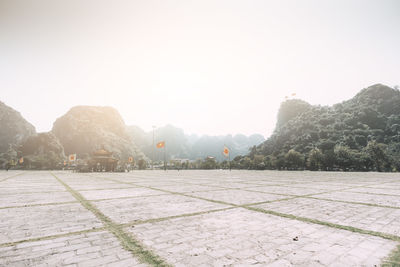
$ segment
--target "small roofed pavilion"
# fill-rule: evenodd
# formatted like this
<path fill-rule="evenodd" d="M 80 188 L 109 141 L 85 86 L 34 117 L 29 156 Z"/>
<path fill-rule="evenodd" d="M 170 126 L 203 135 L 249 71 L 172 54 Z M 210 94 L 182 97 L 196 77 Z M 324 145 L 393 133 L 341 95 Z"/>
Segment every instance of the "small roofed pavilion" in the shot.
<path fill-rule="evenodd" d="M 106 149 L 102 148 L 92 153 L 92 157 L 90 159 L 88 163 L 89 164 L 89 168 L 94 171 L 101 172 L 103 171 L 110 172 L 114 171 L 116 168 L 119 160 L 113 157 L 113 152 L 107 151 Z"/>

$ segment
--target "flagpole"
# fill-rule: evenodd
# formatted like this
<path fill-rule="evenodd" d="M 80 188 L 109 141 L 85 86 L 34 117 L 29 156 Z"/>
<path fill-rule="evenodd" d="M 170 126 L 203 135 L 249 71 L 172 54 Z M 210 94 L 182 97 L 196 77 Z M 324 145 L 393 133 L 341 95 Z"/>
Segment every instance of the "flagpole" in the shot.
<path fill-rule="evenodd" d="M 229 169 L 231 172 L 231 164 L 230 157 L 230 153 L 228 154 L 229 164 Z"/>
<path fill-rule="evenodd" d="M 153 126 L 153 136 L 152 151 L 152 170 L 154 170 L 154 165 L 155 155 L 154 151 L 155 147 L 155 128 L 157 127 L 153 125 L 152 128 Z"/>
<path fill-rule="evenodd" d="M 166 171 L 166 146 L 164 142 L 164 171 Z"/>

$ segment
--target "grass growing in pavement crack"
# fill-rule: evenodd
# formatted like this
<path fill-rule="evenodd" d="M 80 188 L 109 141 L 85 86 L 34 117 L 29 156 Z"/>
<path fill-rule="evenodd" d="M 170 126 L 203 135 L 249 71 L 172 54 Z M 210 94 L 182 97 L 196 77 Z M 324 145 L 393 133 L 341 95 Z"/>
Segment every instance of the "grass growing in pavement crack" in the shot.
<path fill-rule="evenodd" d="M 297 220 L 310 223 L 318 224 L 334 228 L 365 234 L 381 237 L 387 239 L 396 241 L 400 241 L 400 237 L 394 235 L 362 229 L 350 226 L 341 225 L 309 218 L 296 216 L 295 215 L 282 213 L 270 210 L 265 210 L 260 208 L 252 207 L 250 206 L 254 204 L 249 204 L 239 205 L 222 201 L 220 201 L 194 196 L 187 194 L 149 187 L 150 186 L 139 186 L 142 187 L 151 189 L 170 193 L 203 200 L 216 203 L 237 207 L 241 207 L 250 210 L 268 214 Z M 124 182 L 116 179 L 104 178 L 103 179 L 111 180 L 115 182 L 130 184 L 134 184 L 135 183 Z M 277 199 L 279 200 L 267 201 L 265 203 L 273 202 L 277 202 L 288 199 Z M 375 206 L 377 205 L 371 204 L 369 206 Z M 310 196 L 306 198 L 311 198 Z"/>
<path fill-rule="evenodd" d="M 135 185 L 139 187 L 147 188 L 160 191 L 169 193 L 203 200 L 211 202 L 216 203 L 233 206 L 234 207 L 239 207 L 254 211 L 272 215 L 305 222 L 310 223 L 317 224 L 329 227 L 338 229 L 345 230 L 357 233 L 370 235 L 390 240 L 400 242 L 400 237 L 398 236 L 374 231 L 366 230 L 350 226 L 342 225 L 318 220 L 304 217 L 294 216 L 296 215 L 282 213 L 270 210 L 266 210 L 259 208 L 251 207 L 252 204 L 239 205 L 200 197 L 194 196 L 187 194 L 160 189 L 149 186 L 138 185 L 134 183 L 130 182 L 126 182 L 115 179 L 109 178 L 101 178 L 119 183 Z M 388 259 L 384 260 L 382 263 L 383 266 L 400 266 L 400 244 L 396 250 L 392 252 Z M 292 198 L 314 198 L 311 196 L 315 195 L 324 194 L 322 193 L 315 194 L 311 194 L 302 196 L 292 196 Z M 369 206 L 383 207 L 378 205 L 367 203 L 350 203 L 353 204 L 363 204 Z M 267 201 L 270 202 L 274 202 L 283 201 L 282 200 Z M 343 191 L 341 190 L 332 190 L 332 192 L 337 191 Z M 392 206 L 387 208 L 393 208 Z M 343 201 L 337 201 L 340 202 L 345 202 Z"/>
<path fill-rule="evenodd" d="M 55 174 L 51 173 L 55 179 L 61 183 L 86 209 L 93 213 L 96 217 L 102 221 L 106 229 L 113 234 L 120 241 L 122 246 L 133 254 L 137 258 L 142 262 L 154 266 L 171 266 L 165 262 L 162 258 L 151 251 L 145 248 L 140 242 L 135 239 L 129 234 L 123 230 L 121 226 L 115 223 L 87 200 L 79 193 L 70 187 L 59 178 Z"/>
<path fill-rule="evenodd" d="M 217 212 L 229 210 L 237 208 L 238 207 L 229 207 L 227 208 L 226 208 L 211 210 L 199 212 L 191 213 L 186 213 L 184 214 L 171 216 L 158 218 L 152 219 L 142 220 L 138 220 L 133 222 L 127 223 L 120 225 L 126 227 L 131 226 L 148 223 L 152 223 L 159 222 L 167 220 L 181 218 L 185 217 L 189 217 Z"/>
<path fill-rule="evenodd" d="M 7 180 L 21 175 L 25 173 L 17 173 L 19 174 L 12 175 L 8 177 L 1 179 L 0 182 L 6 181 Z"/>
<path fill-rule="evenodd" d="M 2 209 L 4 209 L 20 208 L 33 207 L 47 206 L 60 205 L 76 203 L 79 203 L 76 201 L 68 201 L 64 202 L 60 202 L 44 203 L 32 204 L 28 204 L 16 206 L 14 206 L 0 207 L 0 211 Z"/>
<path fill-rule="evenodd" d="M 371 235 L 391 240 L 396 241 L 400 241 L 400 237 L 398 236 L 384 233 L 361 229 L 359 228 L 332 223 L 304 217 L 296 216 L 295 215 L 282 213 L 270 210 L 266 210 L 264 209 L 251 207 L 248 206 L 243 208 L 267 214 L 293 219 L 305 222 L 317 224 L 326 226 L 339 229 L 345 230 L 358 233 Z"/>
<path fill-rule="evenodd" d="M 398 245 L 396 249 L 390 254 L 388 258 L 383 261 L 382 264 L 383 267 L 387 267 L 391 266 L 392 267 L 396 266 L 399 267 L 400 265 L 400 245 Z"/>
<path fill-rule="evenodd" d="M 375 207 L 387 208 L 396 209 L 400 209 L 400 207 L 390 206 L 384 205 L 380 205 L 371 203 L 361 202 L 348 201 L 342 200 L 337 200 L 325 198 L 313 197 L 302 197 L 305 198 L 319 200 L 334 202 L 344 203 L 351 204 L 361 205 Z"/>
<path fill-rule="evenodd" d="M 94 232 L 104 231 L 106 229 L 103 227 L 99 228 L 96 228 L 85 230 L 80 231 L 72 232 L 61 234 L 49 236 L 41 237 L 34 238 L 16 241 L 12 242 L 4 243 L 0 244 L 0 247 L 4 247 L 13 246 L 23 243 L 30 242 L 36 242 L 38 241 L 49 240 L 64 237 L 72 236 L 77 235 Z"/>

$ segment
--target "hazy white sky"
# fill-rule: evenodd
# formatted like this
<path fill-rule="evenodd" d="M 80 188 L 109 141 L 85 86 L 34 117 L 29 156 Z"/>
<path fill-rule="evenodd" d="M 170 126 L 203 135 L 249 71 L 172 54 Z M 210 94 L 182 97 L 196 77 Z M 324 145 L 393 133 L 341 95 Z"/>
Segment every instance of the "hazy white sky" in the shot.
<path fill-rule="evenodd" d="M 295 92 L 298 97 L 314 104 L 330 105 L 350 98 L 363 88 L 376 83 L 383 83 L 390 86 L 400 84 L 400 0 L 333 0 L 253 1 L 249 0 L 149 1 L 52 0 L 40 1 L 0 0 L 0 100 L 16 109 L 41 132 L 50 130 L 54 121 L 75 105 L 109 105 L 118 109 L 127 124 L 134 124 L 148 130 L 154 125 L 162 126 L 168 123 L 184 128 L 186 133 L 211 134 L 260 133 L 267 136 L 273 131 L 279 106 L 285 96 Z"/>

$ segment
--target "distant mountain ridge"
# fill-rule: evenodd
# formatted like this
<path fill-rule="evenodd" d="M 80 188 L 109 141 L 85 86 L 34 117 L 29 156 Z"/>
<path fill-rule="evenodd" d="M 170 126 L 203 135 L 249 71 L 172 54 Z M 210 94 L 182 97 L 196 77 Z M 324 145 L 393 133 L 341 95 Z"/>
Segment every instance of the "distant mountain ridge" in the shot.
<path fill-rule="evenodd" d="M 167 159 L 184 159 L 197 160 L 211 156 L 220 161 L 227 160 L 222 154 L 224 144 L 230 148 L 232 167 L 251 169 L 286 169 L 384 171 L 400 171 L 400 91 L 381 84 L 377 84 L 362 90 L 352 98 L 332 106 L 323 106 L 311 105 L 301 99 L 293 99 L 283 102 L 278 112 L 276 128 L 271 136 L 266 140 L 259 134 L 248 136 L 241 135 L 211 136 L 186 135 L 182 129 L 169 125 L 155 129 L 155 141 L 166 141 Z M 146 132 L 136 126 L 127 126 L 116 109 L 110 107 L 88 106 L 76 106 L 55 121 L 51 132 L 37 134 L 33 125 L 28 122 L 15 110 L 0 102 L 0 167 L 4 167 L 6 163 L 25 157 L 27 166 L 34 168 L 53 168 L 71 153 L 77 153 L 79 158 L 87 158 L 93 151 L 102 147 L 113 152 L 116 157 L 126 160 L 130 155 L 138 159 L 147 159 L 163 160 L 161 150 L 153 148 L 153 131 Z"/>
<path fill-rule="evenodd" d="M 77 154 L 78 159 L 84 159 L 89 157 L 91 153 L 98 149 L 103 148 L 113 152 L 114 156 L 125 161 L 132 155 L 136 160 L 142 159 L 147 160 L 152 157 L 152 132 L 145 132 L 137 126 L 126 126 L 121 116 L 117 110 L 111 107 L 93 106 L 73 106 L 69 111 L 54 122 L 52 130 L 46 133 L 36 133 L 34 126 L 29 123 L 15 110 L 0 102 L 0 120 L 1 124 L 0 131 L 0 168 L 12 161 L 16 163 L 22 156 L 24 160 L 23 167 L 38 169 L 44 168 L 49 169 L 59 167 L 69 154 Z M 254 135 L 247 137 L 243 135 L 209 136 L 185 135 L 183 130 L 170 125 L 156 129 L 156 141 L 165 140 L 167 145 L 167 159 L 179 158 L 190 159 L 198 159 L 213 156 L 220 160 L 226 159 L 222 156 L 222 150 L 224 145 L 230 146 L 232 158 L 239 154 L 246 154 L 250 147 L 261 143 L 265 139 L 260 135 Z M 163 156 L 155 152 L 155 160 L 162 160 Z"/>
<path fill-rule="evenodd" d="M 234 136 L 230 135 L 220 136 L 211 136 L 205 135 L 201 136 L 195 135 L 188 135 L 181 129 L 171 125 L 165 125 L 167 126 L 157 128 L 155 131 L 155 144 L 159 141 L 166 141 L 168 158 L 177 158 L 194 160 L 199 159 L 203 159 L 208 156 L 212 156 L 220 161 L 227 160 L 222 154 L 222 152 L 224 145 L 228 146 L 231 151 L 231 159 L 238 155 L 243 155 L 249 152 L 250 147 L 258 145 L 265 140 L 263 136 L 258 134 L 247 136 L 240 134 Z M 139 147 L 150 159 L 152 156 L 153 150 L 152 145 L 153 139 L 153 131 L 146 132 L 137 126 L 128 126 L 128 130 L 134 140 L 140 140 Z M 155 160 L 161 160 L 162 156 L 157 149 L 155 152 Z"/>

